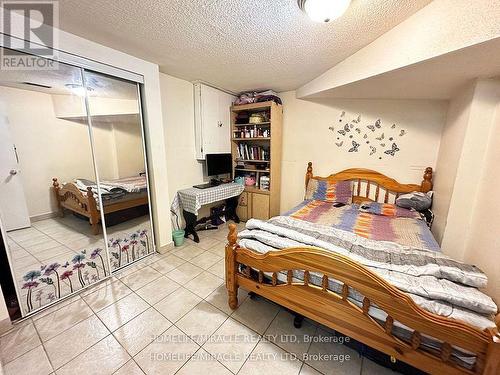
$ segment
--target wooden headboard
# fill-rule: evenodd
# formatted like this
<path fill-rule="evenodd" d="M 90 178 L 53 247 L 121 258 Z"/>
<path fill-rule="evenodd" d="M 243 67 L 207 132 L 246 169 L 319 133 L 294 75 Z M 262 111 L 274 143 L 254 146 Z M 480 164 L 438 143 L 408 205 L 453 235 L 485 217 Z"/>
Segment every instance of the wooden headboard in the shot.
<path fill-rule="evenodd" d="M 333 181 L 353 181 L 353 203 L 360 203 L 367 200 L 372 201 L 388 203 L 393 203 L 399 195 L 415 191 L 426 192 L 432 190 L 433 185 L 432 181 L 433 175 L 433 171 L 431 167 L 427 167 L 424 172 L 423 179 L 420 184 L 403 184 L 393 179 L 373 170 L 358 168 L 347 169 L 325 177 L 313 176 L 312 162 L 309 161 L 305 178 L 305 184 L 306 190 L 310 179 Z"/>

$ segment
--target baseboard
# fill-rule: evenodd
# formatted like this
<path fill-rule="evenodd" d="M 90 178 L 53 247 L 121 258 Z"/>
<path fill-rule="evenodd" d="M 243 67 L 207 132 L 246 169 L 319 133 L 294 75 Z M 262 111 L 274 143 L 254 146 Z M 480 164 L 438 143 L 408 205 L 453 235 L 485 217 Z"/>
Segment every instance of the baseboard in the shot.
<path fill-rule="evenodd" d="M 174 248 L 174 242 L 172 241 L 164 245 L 157 248 L 157 249 L 160 254 L 164 254 L 170 251 Z"/>
<path fill-rule="evenodd" d="M 30 219 L 31 223 L 40 221 L 56 217 L 58 216 L 58 212 L 50 212 L 46 213 L 37 215 L 30 216 Z"/>

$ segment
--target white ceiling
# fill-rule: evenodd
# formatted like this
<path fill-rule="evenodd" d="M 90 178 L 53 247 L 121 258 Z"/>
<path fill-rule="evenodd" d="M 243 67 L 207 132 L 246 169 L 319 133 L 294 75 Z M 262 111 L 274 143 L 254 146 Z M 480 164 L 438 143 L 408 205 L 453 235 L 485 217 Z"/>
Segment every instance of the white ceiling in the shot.
<path fill-rule="evenodd" d="M 326 24 L 313 23 L 299 10 L 295 0 L 123 0 L 119 1 L 77 0 L 60 0 L 60 28 L 69 32 L 158 64 L 163 72 L 192 81 L 201 80 L 235 92 L 254 89 L 271 88 L 279 92 L 295 89 L 316 77 L 392 28 L 433 0 L 354 0 L 344 17 Z"/>

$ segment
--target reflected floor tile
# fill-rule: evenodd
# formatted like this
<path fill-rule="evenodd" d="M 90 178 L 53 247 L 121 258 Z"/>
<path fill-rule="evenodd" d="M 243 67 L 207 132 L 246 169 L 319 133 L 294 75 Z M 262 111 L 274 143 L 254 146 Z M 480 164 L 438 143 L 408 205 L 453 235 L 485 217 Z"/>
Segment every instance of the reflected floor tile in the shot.
<path fill-rule="evenodd" d="M 0 338 L 0 355 L 2 363 L 7 363 L 35 348 L 41 344 L 40 340 L 33 324 L 30 321 L 29 324 L 23 324 L 18 327 L 16 327 Z"/>
<path fill-rule="evenodd" d="M 240 323 L 230 318 L 223 323 L 223 324 L 203 346 L 206 351 L 218 358 L 220 362 L 234 373 L 238 372 L 260 339 L 260 336 Z"/>
<path fill-rule="evenodd" d="M 126 285 L 133 290 L 136 290 L 153 281 L 161 276 L 161 273 L 152 268 L 147 265 L 139 270 L 126 276 L 121 278 L 121 281 Z"/>
<path fill-rule="evenodd" d="M 159 312 L 152 308 L 150 308 L 137 316 L 129 322 L 115 331 L 113 334 L 120 343 L 127 351 L 132 356 L 139 352 L 154 340 L 155 336 L 159 336 L 171 326 L 171 322 L 164 317 Z"/>
<path fill-rule="evenodd" d="M 263 374 L 298 375 L 301 368 L 302 363 L 293 356 L 283 350 L 275 345 L 266 341 L 260 341 L 255 348 L 241 369 L 238 374 L 246 375 Z"/>
<path fill-rule="evenodd" d="M 361 369 L 361 359 L 358 353 L 354 350 L 340 343 L 339 338 L 319 327 L 315 337 L 321 338 L 320 342 L 313 342 L 309 348 L 308 355 L 306 359 L 306 363 L 317 370 L 325 374 L 347 374 L 360 373 Z"/>
<path fill-rule="evenodd" d="M 200 347 L 174 326 L 173 326 L 165 332 L 138 354 L 134 358 L 140 367 L 144 370 L 146 374 L 154 374 L 169 375 L 173 374 L 183 366 Z"/>
<path fill-rule="evenodd" d="M 219 277 L 224 278 L 225 278 L 225 261 L 223 258 L 222 260 L 217 262 L 207 270 L 209 272 Z"/>
<path fill-rule="evenodd" d="M 202 269 L 192 264 L 188 263 L 185 263 L 173 270 L 168 273 L 167 272 L 167 276 L 175 281 L 180 284 L 183 285 L 187 283 L 193 279 L 203 271 Z"/>
<path fill-rule="evenodd" d="M 209 251 L 205 251 L 205 252 L 195 257 L 189 261 L 191 263 L 205 270 L 209 268 L 215 264 L 217 262 L 222 260 L 224 258 L 216 254 Z"/>
<path fill-rule="evenodd" d="M 134 294 L 130 294 L 126 297 L 96 313 L 109 330 L 113 331 L 120 327 L 148 308 L 148 304 L 138 296 Z"/>
<path fill-rule="evenodd" d="M 123 366 L 117 371 L 113 374 L 116 375 L 144 375 L 144 373 L 136 363 L 134 360 L 130 360 Z"/>
<path fill-rule="evenodd" d="M 228 302 L 228 294 L 225 285 L 221 285 L 221 286 L 217 288 L 214 292 L 204 299 L 208 302 L 224 312 L 229 315 L 233 313 L 233 310 L 229 307 Z M 239 307 L 248 297 L 248 292 L 239 287 L 238 292 L 238 299 Z"/>
<path fill-rule="evenodd" d="M 207 352 L 203 349 L 199 349 L 192 357 L 175 375 L 192 375 L 199 374 L 222 375 L 232 375 L 232 372 L 227 369 Z"/>
<path fill-rule="evenodd" d="M 201 298 L 197 296 L 193 293 L 186 289 L 182 287 L 180 287 L 172 293 L 156 304 L 154 305 L 155 309 L 156 309 L 172 322 L 176 322 L 178 320 L 201 301 Z"/>
<path fill-rule="evenodd" d="M 78 355 L 105 337 L 109 335 L 109 331 L 106 328 L 96 316 L 92 316 L 87 319 L 79 323 L 66 331 L 46 342 L 44 345 L 50 360 L 53 366 L 56 370 L 63 365 L 70 361 Z"/>
<path fill-rule="evenodd" d="M 176 325 L 180 329 L 196 342 L 201 345 L 211 336 L 228 317 L 227 315 L 213 306 L 203 300 L 177 322 Z"/>
<path fill-rule="evenodd" d="M 263 298 L 257 296 L 255 299 L 248 298 L 236 309 L 232 315 L 232 317 L 261 334 L 263 334 L 277 314 L 280 308 L 278 305 L 270 302 Z"/>
<path fill-rule="evenodd" d="M 173 254 L 178 257 L 185 260 L 189 260 L 202 254 L 205 250 L 202 249 L 198 247 L 192 246 L 184 246 L 176 250 L 173 251 Z"/>
<path fill-rule="evenodd" d="M 47 375 L 53 372 L 52 367 L 42 346 L 36 348 L 31 350 L 13 361 L 3 365 L 3 370 L 5 375 Z"/>
<path fill-rule="evenodd" d="M 323 374 L 306 364 L 304 363 L 301 369 L 299 374 L 302 375 L 323 375 Z"/>
<path fill-rule="evenodd" d="M 198 243 L 194 243 L 193 241 L 194 246 L 204 250 L 208 250 L 221 242 L 211 237 L 207 237 L 205 238 L 200 238 L 200 242 Z"/>
<path fill-rule="evenodd" d="M 167 277 L 161 276 L 150 283 L 139 289 L 136 292 L 138 295 L 151 305 L 155 304 L 179 288 L 180 285 L 175 282 Z"/>
<path fill-rule="evenodd" d="M 304 320 L 301 328 L 295 328 L 293 324 L 294 319 L 294 315 L 282 308 L 265 333 L 267 339 L 283 349 L 289 352 L 301 357 L 303 353 L 306 353 L 309 348 L 311 342 L 311 338 L 315 335 L 316 330 L 316 326 L 307 320 Z M 291 335 L 294 339 L 291 340 Z"/>
<path fill-rule="evenodd" d="M 130 357 L 128 354 L 120 345 L 112 335 L 110 335 L 69 362 L 56 371 L 58 375 L 72 375 L 76 374 L 97 375 L 111 375 L 128 361 Z"/>
<path fill-rule="evenodd" d="M 53 337 L 70 328 L 79 322 L 93 315 L 92 311 L 82 299 L 78 299 L 74 302 L 66 305 L 39 319 L 35 320 L 35 325 L 41 337 L 42 341 L 46 341 Z"/>
<path fill-rule="evenodd" d="M 165 274 L 169 272 L 183 264 L 187 262 L 186 261 L 174 255 L 169 255 L 164 258 L 158 261 L 151 264 L 150 266 L 161 273 Z"/>
<path fill-rule="evenodd" d="M 205 298 L 221 285 L 225 282 L 220 278 L 208 272 L 204 271 L 189 282 L 184 286 L 189 290 L 196 294 L 202 298 Z"/>
<path fill-rule="evenodd" d="M 89 293 L 82 294 L 82 297 L 85 301 L 92 309 L 95 312 L 99 311 L 108 306 L 116 302 L 126 296 L 133 292 L 130 289 L 118 279 L 114 279 L 112 283 Z"/>

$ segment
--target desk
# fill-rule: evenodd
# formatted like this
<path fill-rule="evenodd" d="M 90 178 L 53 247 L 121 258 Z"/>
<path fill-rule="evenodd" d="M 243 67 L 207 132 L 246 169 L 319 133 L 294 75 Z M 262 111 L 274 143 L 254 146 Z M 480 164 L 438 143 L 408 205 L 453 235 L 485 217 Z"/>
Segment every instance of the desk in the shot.
<path fill-rule="evenodd" d="M 186 239 L 191 233 L 195 242 L 199 242 L 199 238 L 196 232 L 195 228 L 198 223 L 197 217 L 199 209 L 204 205 L 225 200 L 226 204 L 225 216 L 226 220 L 233 220 L 239 223 L 239 219 L 236 214 L 236 208 L 238 204 L 238 196 L 244 191 L 244 186 L 236 183 L 226 183 L 221 185 L 205 189 L 189 188 L 178 191 L 171 206 L 172 212 L 180 212 L 181 208 L 186 223 L 185 234 Z"/>

